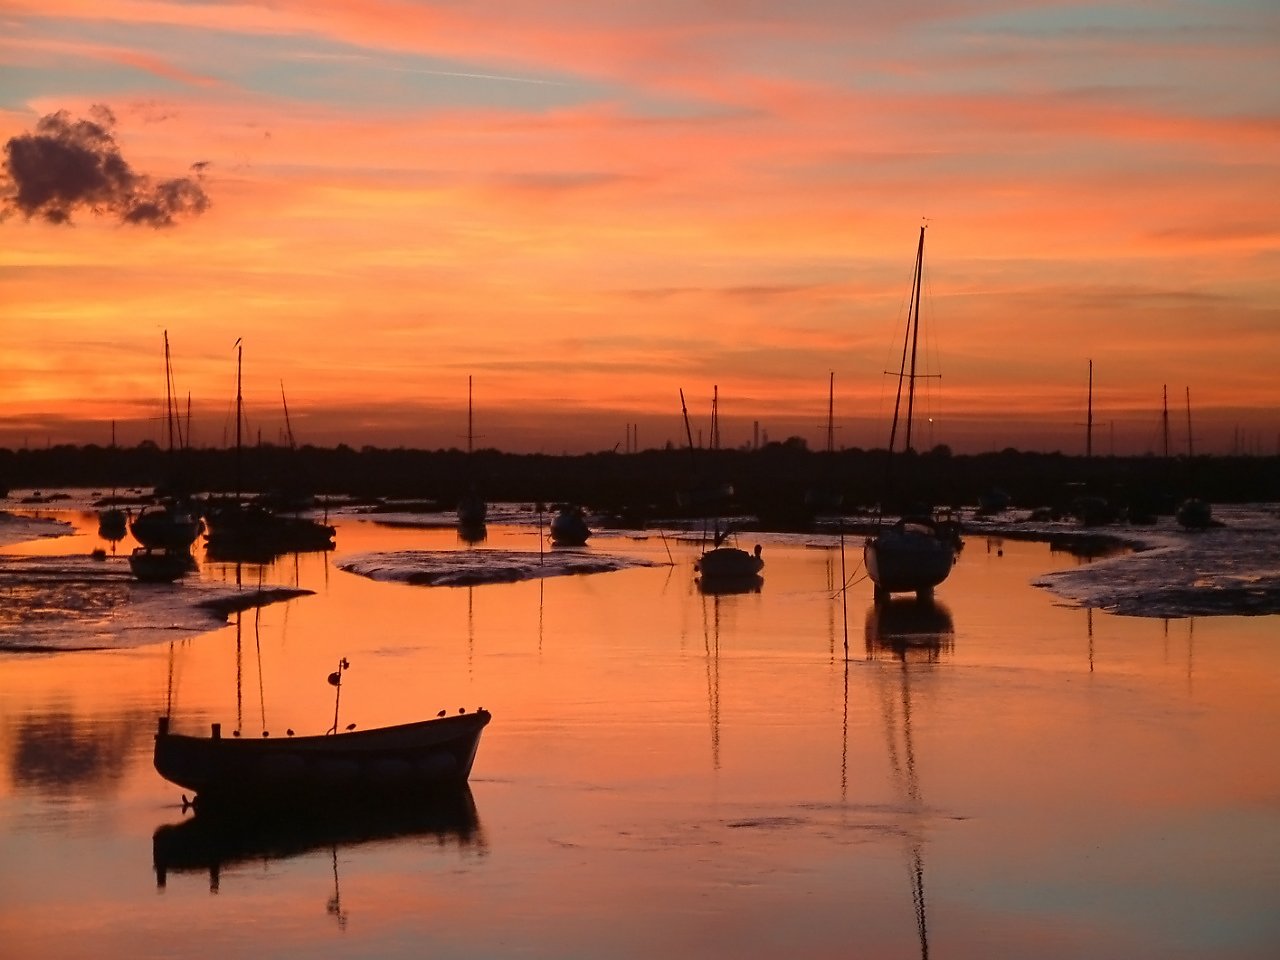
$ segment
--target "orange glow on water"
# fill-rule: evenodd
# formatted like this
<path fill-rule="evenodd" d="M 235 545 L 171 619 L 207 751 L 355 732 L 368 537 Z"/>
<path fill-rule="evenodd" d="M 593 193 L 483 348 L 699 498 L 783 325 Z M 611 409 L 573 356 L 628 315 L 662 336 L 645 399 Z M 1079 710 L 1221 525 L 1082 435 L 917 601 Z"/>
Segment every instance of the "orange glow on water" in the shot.
<path fill-rule="evenodd" d="M 491 953 L 494 915 L 536 952 L 566 953 L 565 923 L 598 955 L 623 936 L 669 955 L 705 955 L 710 943 L 737 953 L 800 910 L 809 956 L 847 948 L 849 931 L 894 953 L 915 944 L 912 864 L 922 871 L 934 947 L 976 957 L 990 940 L 1050 944 L 1063 924 L 1075 931 L 1054 957 L 1104 952 L 1134 936 L 1182 942 L 1188 931 L 1150 925 L 1148 913 L 1193 898 L 1215 917 L 1214 890 L 1242 909 L 1270 861 L 1222 854 L 1254 849 L 1278 775 L 1259 759 L 1275 707 L 1273 617 L 1229 617 L 1166 621 L 1117 617 L 1067 607 L 1028 581 L 1079 560 L 1037 544 L 973 535 L 933 605 L 873 607 L 851 537 L 843 563 L 834 537 L 763 537 L 764 581 L 757 593 L 704 595 L 691 578 L 697 542 L 652 530 L 644 538 L 597 533 L 587 551 L 652 561 L 620 572 L 468 587 L 422 587 L 364 579 L 335 566 L 368 551 L 539 550 L 537 526 L 492 524 L 484 544 L 468 549 L 451 529 L 395 528 L 348 516 L 340 521 L 337 553 L 301 555 L 238 570 L 239 583 L 297 586 L 314 592 L 168 643 L 90 653 L 8 656 L 0 720 L 0 818 L 6 825 L 2 864 L 23 863 L 23 884 L 4 902 L 24 915 L 8 940 L 20 953 L 47 954 L 63 939 L 68 901 L 104 956 L 130 956 L 138 915 L 147 914 L 148 942 L 253 943 L 264 924 L 278 943 L 322 953 L 339 934 L 397 957 L 445 912 L 471 948 Z M 318 733 L 333 723 L 334 691 L 324 678 L 347 656 L 338 721 L 368 727 L 483 706 L 493 711 L 471 779 L 479 825 L 474 833 L 385 833 L 363 842 L 316 842 L 288 855 L 267 851 L 227 860 L 218 872 L 174 864 L 160 898 L 145 858 L 156 826 L 181 822 L 177 792 L 149 766 L 154 717 L 169 710 L 178 729 L 202 734 L 213 721 L 247 736 Z M 1147 899 L 1116 916 L 1095 902 L 1096 892 L 1134 888 Z M 1004 888 L 1009 875 L 1044 901 L 1031 917 Z M 203 562 L 201 577 L 234 585 L 237 567 Z M 632 931 L 637 901 L 671 922 Z M 88 535 L 38 544 L 79 554 L 93 539 Z M 253 924 L 229 920 L 254 903 Z M 331 909 L 338 884 L 344 929 Z"/>

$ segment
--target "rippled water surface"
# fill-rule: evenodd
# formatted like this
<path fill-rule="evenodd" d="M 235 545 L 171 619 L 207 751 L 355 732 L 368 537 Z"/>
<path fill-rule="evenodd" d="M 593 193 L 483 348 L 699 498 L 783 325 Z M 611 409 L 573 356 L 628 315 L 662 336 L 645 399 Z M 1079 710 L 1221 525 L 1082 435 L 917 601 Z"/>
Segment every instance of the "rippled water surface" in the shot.
<path fill-rule="evenodd" d="M 1038 543 L 970 532 L 960 561 L 931 604 L 872 605 L 855 537 L 842 556 L 837 536 L 762 536 L 764 579 L 741 593 L 703 593 L 693 578 L 697 544 L 668 533 L 599 533 L 576 555 L 550 552 L 532 515 L 489 526 L 483 542 L 466 544 L 453 529 L 338 517 L 337 552 L 284 557 L 264 567 L 202 562 L 198 582 L 155 588 L 130 583 L 124 558 L 96 539 L 93 516 L 71 509 L 55 513 L 80 533 L 9 543 L 0 559 L 0 954 L 6 958 L 265 957 L 1039 957 L 1268 958 L 1280 955 L 1280 617 L 1258 616 L 1115 617 L 1032 585 L 1078 569 L 1090 590 L 1131 579 L 1123 557 L 1091 562 Z M 324 678 L 346 656 L 340 722 L 372 727 L 482 706 L 491 711 L 467 795 L 435 808 L 317 824 L 304 813 L 273 829 L 205 829 L 150 765 L 156 718 L 169 711 L 178 730 L 205 734 L 213 721 L 247 736 L 321 733 L 333 723 L 334 691 Z M 196 602 L 272 586 L 311 592 L 234 614 Z M 487 582 L 485 550 L 512 582 Z M 450 578 L 447 553 L 459 552 L 464 577 Z M 1096 576 L 1096 563 L 1120 564 L 1117 576 Z"/>

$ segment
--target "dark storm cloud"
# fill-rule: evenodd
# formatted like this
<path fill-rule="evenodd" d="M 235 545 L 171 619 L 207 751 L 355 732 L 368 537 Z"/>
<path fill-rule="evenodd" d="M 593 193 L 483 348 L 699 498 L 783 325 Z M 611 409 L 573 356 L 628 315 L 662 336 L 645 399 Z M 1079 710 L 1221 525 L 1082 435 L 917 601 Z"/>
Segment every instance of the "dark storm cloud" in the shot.
<path fill-rule="evenodd" d="M 161 227 L 174 225 L 176 219 L 201 214 L 210 204 L 201 184 L 204 163 L 192 164 L 193 176 L 155 182 L 144 174 L 136 173 L 122 156 L 112 134 L 116 119 L 106 106 L 91 107 L 89 119 L 72 119 L 65 110 L 40 118 L 34 132 L 10 138 L 5 146 L 2 218 L 19 212 L 25 219 L 39 218 L 51 223 L 69 223 L 75 210 L 115 215 L 124 223 Z"/>

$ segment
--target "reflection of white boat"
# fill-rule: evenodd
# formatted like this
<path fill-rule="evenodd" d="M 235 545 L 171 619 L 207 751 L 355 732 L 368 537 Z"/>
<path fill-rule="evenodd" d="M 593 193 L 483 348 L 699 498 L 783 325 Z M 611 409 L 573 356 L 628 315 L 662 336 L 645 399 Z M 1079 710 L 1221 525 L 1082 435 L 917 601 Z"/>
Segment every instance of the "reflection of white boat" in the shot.
<path fill-rule="evenodd" d="M 865 627 L 866 648 L 869 656 L 874 659 L 887 654 L 898 659 L 936 661 L 943 651 L 950 651 L 954 645 L 955 631 L 952 615 L 947 607 L 931 598 L 897 597 L 871 605 L 867 611 Z"/>
<path fill-rule="evenodd" d="M 591 533 L 581 508 L 567 504 L 561 506 L 555 517 L 550 521 L 550 538 L 554 544 L 564 546 L 584 546 Z"/>
<path fill-rule="evenodd" d="M 959 543 L 958 529 L 951 523 L 939 523 L 926 514 L 909 517 L 865 540 L 864 559 L 868 573 L 874 585 L 874 597 L 884 601 L 891 593 L 914 592 L 921 596 L 928 596 L 936 586 L 945 580 L 954 564 Z M 898 391 L 888 452 L 892 464 L 904 382 L 907 388 L 904 451 L 912 452 L 911 435 L 917 377 L 916 364 L 925 227 L 920 229 L 907 331 L 898 383 Z"/>

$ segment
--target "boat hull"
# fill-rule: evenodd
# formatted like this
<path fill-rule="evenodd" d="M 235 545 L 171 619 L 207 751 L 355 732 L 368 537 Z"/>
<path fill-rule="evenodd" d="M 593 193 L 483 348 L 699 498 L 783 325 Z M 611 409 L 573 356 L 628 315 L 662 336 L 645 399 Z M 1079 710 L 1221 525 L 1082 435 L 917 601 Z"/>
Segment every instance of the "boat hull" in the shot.
<path fill-rule="evenodd" d="M 754 554 L 735 547 L 719 547 L 705 552 L 695 563 L 695 570 L 704 578 L 716 580 L 724 579 L 747 580 L 758 575 L 763 568 L 764 562 L 758 550 Z"/>
<path fill-rule="evenodd" d="M 591 533 L 588 525 L 580 513 L 572 511 L 563 511 L 553 518 L 550 524 L 550 537 L 554 545 L 563 546 L 584 546 L 589 538 Z"/>
<path fill-rule="evenodd" d="M 161 718 L 155 742 L 154 766 L 162 778 L 196 793 L 196 802 L 205 808 L 255 807 L 332 802 L 354 797 L 360 800 L 397 799 L 467 783 L 483 729 L 491 719 L 488 711 L 480 711 L 385 728 L 321 736 L 252 739 L 220 737 L 220 726 L 215 724 L 211 738 L 170 733 L 167 718 Z"/>
<path fill-rule="evenodd" d="M 335 549 L 336 528 L 309 517 L 280 515 L 255 505 L 230 505 L 211 510 L 207 517 L 206 545 L 216 558 L 252 560 L 260 556 L 270 557 L 287 553 L 327 551 Z"/>
<path fill-rule="evenodd" d="M 182 508 L 166 506 L 158 508 L 146 508 L 128 524 L 130 531 L 139 544 L 149 549 L 190 549 L 202 529 L 202 520 L 193 513 Z"/>
<path fill-rule="evenodd" d="M 947 578 L 955 562 L 956 550 L 954 543 L 939 537 L 934 531 L 907 526 L 889 529 L 867 540 L 864 547 L 864 560 L 869 575 L 875 586 L 877 596 L 907 592 L 927 594 Z"/>

